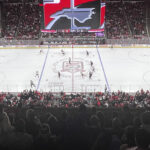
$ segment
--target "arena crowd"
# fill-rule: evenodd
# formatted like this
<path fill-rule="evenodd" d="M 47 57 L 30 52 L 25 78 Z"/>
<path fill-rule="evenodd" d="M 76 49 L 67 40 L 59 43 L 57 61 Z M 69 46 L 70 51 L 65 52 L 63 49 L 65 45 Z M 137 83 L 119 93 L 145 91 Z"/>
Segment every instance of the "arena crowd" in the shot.
<path fill-rule="evenodd" d="M 139 39 L 143 38 L 148 37 L 147 31 L 146 28 L 146 6 L 144 2 L 145 1 L 137 1 L 139 0 L 134 1 L 134 3 L 131 1 L 119 0 L 117 1 L 110 0 L 106 1 L 106 15 L 105 19 L 106 25 L 106 33 L 107 39 L 129 39 L 127 38 Z M 3 33 L 4 38 L 9 39 L 33 39 L 56 37 L 61 37 L 65 38 L 67 37 L 71 37 L 73 36 L 69 33 L 61 34 L 63 33 L 53 34 L 41 34 L 40 31 L 42 23 L 40 23 L 44 20 L 42 9 L 40 8 L 38 0 L 31 0 L 33 1 L 25 0 L 12 0 L 14 1 L 7 0 L 4 4 L 4 9 L 6 13 L 5 16 L 5 25 L 6 27 Z M 86 33 L 73 33 L 77 35 L 76 36 L 82 37 L 93 36 L 97 36 L 95 35 L 96 34 L 84 32 Z"/>
<path fill-rule="evenodd" d="M 87 107 L 112 108 L 110 107 L 117 108 L 121 108 L 127 105 L 132 108 L 141 108 L 150 107 L 150 91 L 144 91 L 142 88 L 141 91 L 137 91 L 136 93 L 128 93 L 120 91 L 110 93 L 106 91 L 104 92 L 84 93 L 69 94 L 64 92 L 57 93 L 47 92 L 41 92 L 29 90 L 24 90 L 23 92 L 15 94 L 9 93 L 0 93 L 0 102 L 4 104 L 4 106 L 15 107 L 19 105 L 21 105 L 25 107 L 27 107 L 31 105 L 36 106 L 42 106 L 47 108 L 51 107 L 64 108 L 76 108 L 80 106 L 82 104 L 86 105 Z"/>
<path fill-rule="evenodd" d="M 55 149 L 74 150 L 78 149 L 95 150 L 149 150 L 150 142 L 150 92 L 141 90 L 134 94 L 125 93 L 120 91 L 111 93 L 103 92 L 84 94 L 72 94 L 68 95 L 62 92 L 56 94 L 50 93 L 43 93 L 29 90 L 31 91 L 25 91 L 17 94 L 5 93 L 0 94 L 0 148 L 8 150 L 16 149 L 20 150 L 33 149 Z"/>

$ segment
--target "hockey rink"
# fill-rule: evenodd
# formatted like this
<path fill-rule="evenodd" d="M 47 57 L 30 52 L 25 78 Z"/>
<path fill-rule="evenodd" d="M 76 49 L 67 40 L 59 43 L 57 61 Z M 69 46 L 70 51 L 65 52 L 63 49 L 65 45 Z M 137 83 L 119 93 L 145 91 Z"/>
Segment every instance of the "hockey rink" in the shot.
<path fill-rule="evenodd" d="M 6 49 L 0 49 L 0 92 L 19 92 L 28 89 L 43 91 L 62 92 L 60 91 L 69 92 L 91 92 L 104 91 L 105 87 L 112 92 L 113 91 L 121 90 L 128 92 L 134 92 L 142 88 L 145 90 L 150 90 L 150 48 L 100 48 L 102 47 L 94 48 L 80 48 L 76 47 L 70 48 L 53 48 L 42 48 L 42 52 L 40 53 L 41 48 L 36 48 Z M 31 88 L 31 81 L 33 81 L 34 86 L 33 84 Z M 91 78 L 89 76 L 90 73 L 92 73 Z"/>

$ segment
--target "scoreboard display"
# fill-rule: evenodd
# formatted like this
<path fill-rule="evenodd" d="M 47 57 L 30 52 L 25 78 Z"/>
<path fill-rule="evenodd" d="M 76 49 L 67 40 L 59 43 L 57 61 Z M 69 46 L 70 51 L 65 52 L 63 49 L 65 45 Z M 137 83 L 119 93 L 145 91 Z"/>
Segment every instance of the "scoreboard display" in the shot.
<path fill-rule="evenodd" d="M 49 32 L 54 33 L 58 31 L 67 32 L 76 32 L 74 31 L 81 32 L 104 32 L 105 16 L 105 4 L 103 1 L 101 4 L 100 0 L 43 0 L 43 4 L 44 20 L 44 30 L 43 28 L 42 32 Z"/>

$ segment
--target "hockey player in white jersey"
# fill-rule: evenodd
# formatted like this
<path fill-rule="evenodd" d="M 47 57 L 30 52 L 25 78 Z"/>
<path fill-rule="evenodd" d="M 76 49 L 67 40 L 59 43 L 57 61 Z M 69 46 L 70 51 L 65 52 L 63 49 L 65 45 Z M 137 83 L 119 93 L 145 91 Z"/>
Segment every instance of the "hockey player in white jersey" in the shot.
<path fill-rule="evenodd" d="M 36 71 L 35 73 L 35 77 L 39 78 L 39 71 Z"/>
<path fill-rule="evenodd" d="M 30 79 L 30 84 L 31 88 L 36 87 L 33 81 L 31 80 Z"/>

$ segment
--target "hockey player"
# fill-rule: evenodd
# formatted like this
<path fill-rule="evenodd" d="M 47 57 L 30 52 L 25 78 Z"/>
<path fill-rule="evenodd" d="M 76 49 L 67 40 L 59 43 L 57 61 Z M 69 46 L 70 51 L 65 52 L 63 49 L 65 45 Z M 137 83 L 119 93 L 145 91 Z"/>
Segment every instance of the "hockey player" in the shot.
<path fill-rule="evenodd" d="M 86 55 L 89 56 L 89 53 L 86 49 Z"/>
<path fill-rule="evenodd" d="M 39 71 L 36 71 L 35 76 L 36 77 L 40 78 L 39 77 Z"/>
<path fill-rule="evenodd" d="M 63 55 L 65 55 L 65 53 L 63 49 L 61 49 L 62 56 Z"/>
<path fill-rule="evenodd" d="M 71 64 L 71 58 L 69 56 L 69 64 Z"/>
<path fill-rule="evenodd" d="M 44 53 L 42 49 L 40 51 L 40 55 Z"/>
<path fill-rule="evenodd" d="M 35 85 L 33 81 L 31 79 L 30 81 L 30 84 L 31 88 L 36 86 Z"/>
<path fill-rule="evenodd" d="M 58 72 L 58 77 L 59 79 L 61 75 L 59 71 Z"/>
<path fill-rule="evenodd" d="M 95 73 L 95 69 L 94 66 L 91 67 L 93 73 L 94 71 Z"/>
<path fill-rule="evenodd" d="M 107 87 L 105 83 L 105 93 L 107 93 Z"/>
<path fill-rule="evenodd" d="M 91 79 L 93 74 L 90 70 L 89 75 L 89 79 Z"/>
<path fill-rule="evenodd" d="M 93 66 L 93 62 L 91 60 L 90 62 L 91 68 Z"/>
<path fill-rule="evenodd" d="M 81 77 L 84 78 L 85 74 L 84 76 L 83 72 L 81 72 Z"/>

